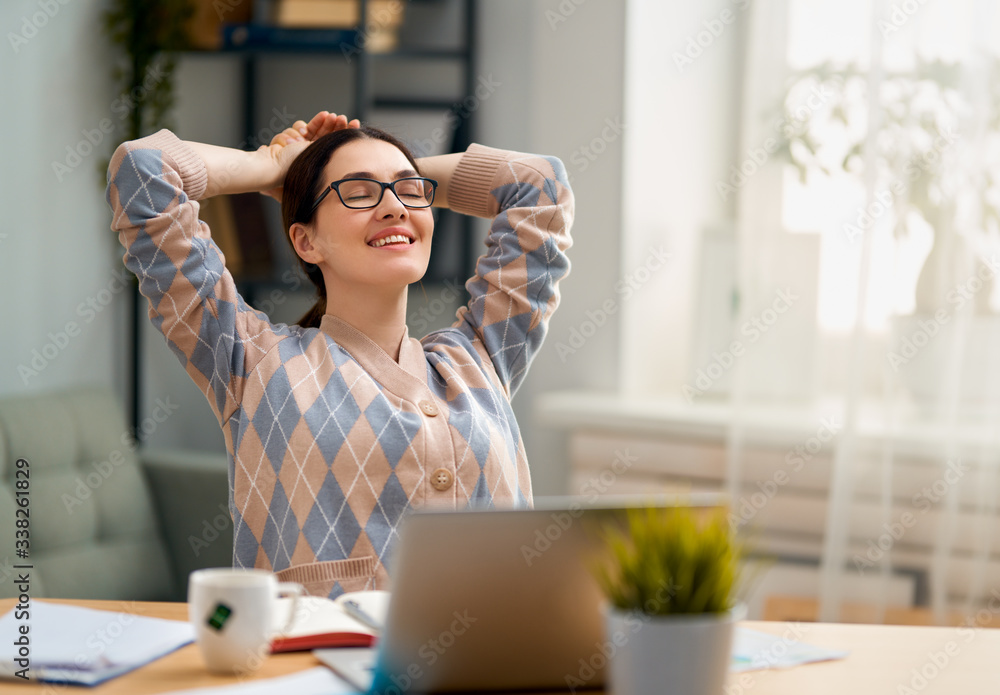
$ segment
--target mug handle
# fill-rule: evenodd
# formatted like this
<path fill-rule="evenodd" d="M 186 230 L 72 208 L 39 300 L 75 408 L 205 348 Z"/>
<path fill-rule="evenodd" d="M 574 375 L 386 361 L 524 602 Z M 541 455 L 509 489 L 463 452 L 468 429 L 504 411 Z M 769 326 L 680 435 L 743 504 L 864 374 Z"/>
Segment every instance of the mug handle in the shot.
<path fill-rule="evenodd" d="M 281 630 L 279 634 L 287 633 L 295 622 L 297 615 L 298 602 L 300 597 L 305 594 L 305 589 L 302 584 L 291 582 L 281 582 L 277 584 L 277 596 L 291 596 L 293 600 L 289 615 L 287 622 Z"/>

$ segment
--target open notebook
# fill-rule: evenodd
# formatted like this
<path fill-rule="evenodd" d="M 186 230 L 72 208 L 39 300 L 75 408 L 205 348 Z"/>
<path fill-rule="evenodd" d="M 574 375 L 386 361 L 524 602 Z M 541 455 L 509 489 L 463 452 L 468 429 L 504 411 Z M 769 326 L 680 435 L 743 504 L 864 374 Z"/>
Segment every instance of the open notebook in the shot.
<path fill-rule="evenodd" d="M 379 630 L 377 626 L 383 624 L 388 610 L 389 591 L 360 591 L 346 593 L 333 600 L 316 596 L 304 596 L 299 598 L 294 622 L 289 630 L 280 633 L 272 642 L 272 653 L 336 647 L 371 647 L 377 640 Z M 293 602 L 293 598 L 281 598 L 276 613 L 276 625 L 282 626 L 286 625 Z"/>

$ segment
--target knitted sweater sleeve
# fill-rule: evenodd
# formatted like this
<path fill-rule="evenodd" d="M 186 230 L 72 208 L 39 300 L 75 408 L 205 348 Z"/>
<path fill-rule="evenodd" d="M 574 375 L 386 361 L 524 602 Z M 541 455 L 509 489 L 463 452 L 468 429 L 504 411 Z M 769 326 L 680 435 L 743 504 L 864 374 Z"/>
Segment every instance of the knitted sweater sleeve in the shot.
<path fill-rule="evenodd" d="M 474 275 L 465 285 L 471 296 L 468 305 L 460 309 L 454 327 L 465 333 L 491 360 L 508 397 L 512 396 L 522 381 L 547 332 L 548 323 L 559 302 L 558 282 L 569 273 L 570 265 L 566 252 L 572 242 L 569 234 L 574 212 L 574 201 L 564 166 L 560 159 L 500 150 L 473 144 L 461 159 L 450 184 L 449 203 L 454 211 L 492 219 L 485 252 L 477 261 Z"/>
<path fill-rule="evenodd" d="M 231 416 L 240 402 L 246 376 L 255 362 L 280 338 L 265 316 L 247 306 L 237 291 L 221 250 L 213 241 L 207 225 L 199 220 L 199 198 L 204 194 L 208 176 L 203 160 L 170 131 L 162 130 L 153 135 L 120 145 L 112 157 L 108 174 L 107 200 L 113 212 L 112 229 L 118 232 L 127 268 L 138 277 L 140 293 L 148 299 L 150 318 L 191 377 L 207 397 L 221 425 Z"/>

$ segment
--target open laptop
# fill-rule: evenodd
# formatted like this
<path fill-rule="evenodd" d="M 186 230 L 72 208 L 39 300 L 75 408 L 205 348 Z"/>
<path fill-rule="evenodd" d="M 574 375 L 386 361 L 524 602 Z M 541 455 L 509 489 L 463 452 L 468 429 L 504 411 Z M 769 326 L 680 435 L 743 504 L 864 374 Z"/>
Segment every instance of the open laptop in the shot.
<path fill-rule="evenodd" d="M 366 655 L 355 650 L 321 650 L 315 654 L 358 688 L 388 695 L 444 691 L 602 688 L 611 645 L 606 643 L 601 610 L 602 595 L 591 570 L 601 556 L 600 526 L 623 522 L 627 507 L 682 504 L 715 508 L 725 503 L 720 495 L 701 495 L 616 498 L 593 507 L 571 498 L 538 499 L 533 510 L 417 511 L 405 518 L 389 568 L 393 578 L 386 625 L 377 647 Z"/>

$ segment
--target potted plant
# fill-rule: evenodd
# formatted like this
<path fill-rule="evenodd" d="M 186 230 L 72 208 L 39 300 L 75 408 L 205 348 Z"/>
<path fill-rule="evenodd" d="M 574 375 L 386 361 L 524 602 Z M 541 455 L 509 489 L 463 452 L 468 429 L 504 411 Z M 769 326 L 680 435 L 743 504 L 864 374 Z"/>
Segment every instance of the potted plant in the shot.
<path fill-rule="evenodd" d="M 629 509 L 624 527 L 607 527 L 602 531 L 608 553 L 595 572 L 606 598 L 606 639 L 616 647 L 608 663 L 610 691 L 617 695 L 636 695 L 669 692 L 673 695 L 717 695 L 722 692 L 729 666 L 735 623 L 745 615 L 745 606 L 737 601 L 736 593 L 739 582 L 743 552 L 727 521 L 724 509 L 681 505 Z"/>
<path fill-rule="evenodd" d="M 843 242 L 857 244 L 878 225 L 890 224 L 900 251 L 900 281 L 913 281 L 912 300 L 902 304 L 892 323 L 894 334 L 887 346 L 887 362 L 918 403 L 935 403 L 940 396 L 951 343 L 945 339 L 930 340 L 960 312 L 969 314 L 968 362 L 982 365 L 1000 325 L 991 304 L 997 272 L 983 260 L 993 255 L 1000 229 L 1000 182 L 996 175 L 996 152 L 1000 142 L 1000 109 L 995 108 L 1000 88 L 996 61 L 981 66 L 988 77 L 971 90 L 972 71 L 942 60 L 917 60 L 911 69 L 885 72 L 875 96 L 877 111 L 874 133 L 870 133 L 871 93 L 867 71 L 855 65 L 837 66 L 827 62 L 792 76 L 781 111 L 781 151 L 796 168 L 803 184 L 816 175 L 849 177 L 872 188 L 874 198 L 844 216 Z M 975 370 L 968 370 L 961 385 L 965 400 L 978 400 L 988 395 L 988 385 Z M 905 266 L 926 253 L 917 273 Z"/>

